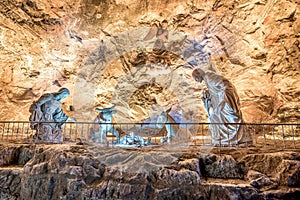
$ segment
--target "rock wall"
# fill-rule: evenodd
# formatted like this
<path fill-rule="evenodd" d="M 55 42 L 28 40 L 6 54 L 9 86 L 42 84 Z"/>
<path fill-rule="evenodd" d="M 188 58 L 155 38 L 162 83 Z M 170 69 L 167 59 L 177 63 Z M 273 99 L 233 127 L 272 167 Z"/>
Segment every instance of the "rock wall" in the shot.
<path fill-rule="evenodd" d="M 160 110 L 172 107 L 173 115 L 185 116 L 184 120 L 206 121 L 207 117 L 200 101 L 201 88 L 191 79 L 191 71 L 178 66 L 187 62 L 182 57 L 183 50 L 189 46 L 191 40 L 206 41 L 205 51 L 211 54 L 211 59 L 216 71 L 230 80 L 236 87 L 240 97 L 243 114 L 246 122 L 298 122 L 300 117 L 299 107 L 300 93 L 299 34 L 300 30 L 299 11 L 299 1 L 254 0 L 250 1 L 224 1 L 220 0 L 206 1 L 189 1 L 171 0 L 157 1 L 139 0 L 131 1 L 105 0 L 71 1 L 41 0 L 11 1 L 5 0 L 0 3 L 0 18 L 1 36 L 0 49 L 1 61 L 0 82 L 1 120 L 27 120 L 29 115 L 28 109 L 32 101 L 47 92 L 54 92 L 61 87 L 68 87 L 72 92 L 72 96 L 65 101 L 64 108 L 70 115 L 74 115 L 80 120 L 91 120 L 95 117 L 94 107 L 105 107 L 115 103 L 118 110 L 117 120 L 129 119 L 133 121 L 143 120 L 153 115 L 151 108 L 153 98 L 157 99 Z M 153 53 L 155 37 L 148 41 L 143 40 L 152 26 L 161 24 L 166 19 L 169 37 L 165 44 L 168 51 L 164 54 Z M 164 88 L 159 92 L 151 84 L 155 73 L 160 73 L 161 78 L 155 79 Z M 104 54 L 101 49 L 103 43 L 107 50 Z M 70 109 L 70 105 L 74 105 L 75 113 Z M 163 71 L 166 67 L 169 71 Z"/>
<path fill-rule="evenodd" d="M 214 149 L 210 152 L 200 147 L 195 146 L 185 151 L 164 151 L 160 148 L 128 150 L 123 149 L 81 145 L 0 145 L 0 199 L 7 199 L 143 199 L 275 199 L 298 199 L 300 195 L 300 159 L 298 151 L 276 152 L 253 149 L 218 149 Z"/>

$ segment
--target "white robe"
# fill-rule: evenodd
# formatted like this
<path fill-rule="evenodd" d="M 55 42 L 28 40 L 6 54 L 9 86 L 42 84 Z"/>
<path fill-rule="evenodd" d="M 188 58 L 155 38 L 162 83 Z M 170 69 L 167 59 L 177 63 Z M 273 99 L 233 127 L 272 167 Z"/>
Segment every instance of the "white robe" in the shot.
<path fill-rule="evenodd" d="M 215 145 L 226 145 L 237 144 L 245 141 L 246 136 L 248 136 L 242 125 L 236 124 L 225 124 L 228 123 L 243 123 L 242 114 L 239 108 L 240 106 L 239 98 L 236 91 L 235 87 L 225 78 L 213 72 L 206 72 L 204 78 L 205 83 L 208 89 L 211 96 L 211 106 L 212 108 L 209 114 L 209 120 L 211 124 L 210 127 L 212 142 Z M 214 123 L 221 123 L 219 124 L 212 124 Z"/>

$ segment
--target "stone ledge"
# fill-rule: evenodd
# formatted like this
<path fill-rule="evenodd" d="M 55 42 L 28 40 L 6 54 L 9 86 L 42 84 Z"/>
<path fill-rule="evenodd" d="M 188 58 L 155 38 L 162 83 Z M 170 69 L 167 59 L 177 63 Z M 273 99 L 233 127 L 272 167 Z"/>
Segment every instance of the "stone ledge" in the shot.
<path fill-rule="evenodd" d="M 0 168 L 1 187 L 0 192 L 0 198 L 23 199 L 54 199 L 61 198 L 65 199 L 84 198 L 92 199 L 107 198 L 119 198 L 126 199 L 139 198 L 144 199 L 181 198 L 228 199 L 286 199 L 299 197 L 300 190 L 299 183 L 299 155 L 297 151 L 275 152 L 266 153 L 264 149 L 257 150 L 241 148 L 223 149 L 213 148 L 208 151 L 203 151 L 200 146 L 193 146 L 182 151 L 161 151 L 164 149 L 148 149 L 128 150 L 117 148 L 111 148 L 68 144 L 60 145 L 47 145 L 43 144 L 35 145 L 11 145 L 1 145 L 0 152 L 2 160 L 8 160 L 21 161 L 18 166 L 15 162 L 4 162 Z M 21 157 L 26 154 L 28 160 L 25 164 Z M 275 160 L 279 161 L 276 166 L 272 166 Z M 14 147 L 15 151 L 6 151 Z"/>

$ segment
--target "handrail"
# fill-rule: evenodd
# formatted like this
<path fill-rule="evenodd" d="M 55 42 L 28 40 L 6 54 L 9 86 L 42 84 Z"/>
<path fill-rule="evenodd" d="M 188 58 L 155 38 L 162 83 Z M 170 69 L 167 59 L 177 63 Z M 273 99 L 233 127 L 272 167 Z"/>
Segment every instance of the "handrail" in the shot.
<path fill-rule="evenodd" d="M 213 146 L 211 138 L 211 128 L 220 125 L 225 125 L 242 126 L 248 133 L 252 140 L 251 146 L 259 148 L 288 149 L 300 149 L 300 123 L 217 123 L 199 122 L 195 123 L 191 122 L 181 123 L 155 123 L 151 122 L 137 123 L 125 123 L 123 122 L 119 123 L 113 122 L 115 123 L 105 123 L 104 126 L 115 126 L 121 133 L 129 135 L 131 131 L 136 132 L 135 134 L 147 137 L 155 138 L 155 141 L 159 141 L 159 137 L 162 137 L 160 130 L 156 125 L 161 125 L 161 124 L 173 126 L 177 125 L 187 133 L 188 131 L 192 137 L 182 136 L 184 142 L 191 143 L 198 145 L 209 145 Z M 0 143 L 4 142 L 35 143 L 33 137 L 37 131 L 30 128 L 30 123 L 35 123 L 39 126 L 47 124 L 60 123 L 58 122 L 48 122 L 12 121 L 0 121 Z M 63 142 L 75 142 L 79 140 L 94 143 L 96 143 L 90 135 L 98 131 L 99 133 L 100 125 L 98 122 L 71 122 L 69 121 L 64 123 L 62 128 Z M 112 134 L 109 135 L 110 142 L 116 141 L 116 137 Z M 237 144 L 237 148 L 242 148 Z M 148 131 L 153 131 L 154 133 L 150 132 Z"/>
<path fill-rule="evenodd" d="M 191 125 L 200 124 L 207 125 L 212 124 L 219 125 L 223 124 L 240 125 L 280 125 L 291 125 L 300 126 L 300 123 L 250 123 L 246 122 L 242 123 L 219 123 L 201 122 L 183 122 L 175 123 L 167 122 L 163 124 L 184 124 Z M 160 123 L 148 122 L 112 122 L 108 123 L 105 124 L 109 124 L 115 125 L 120 124 L 125 124 L 123 125 L 130 124 L 135 124 L 139 125 L 150 124 L 158 124 Z M 0 121 L 0 123 L 62 123 L 60 122 L 55 122 L 37 121 Z M 99 124 L 99 122 L 80 121 L 72 122 L 68 121 L 63 123 L 70 124 L 75 124 L 73 123 L 82 124 Z"/>

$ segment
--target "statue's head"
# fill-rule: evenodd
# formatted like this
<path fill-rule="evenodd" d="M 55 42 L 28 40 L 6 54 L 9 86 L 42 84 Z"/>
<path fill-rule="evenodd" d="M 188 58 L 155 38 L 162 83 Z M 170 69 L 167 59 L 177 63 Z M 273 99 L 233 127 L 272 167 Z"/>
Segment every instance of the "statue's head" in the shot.
<path fill-rule="evenodd" d="M 203 81 L 203 76 L 204 78 L 205 72 L 204 71 L 198 68 L 199 69 L 195 69 L 192 73 L 192 77 L 193 75 L 194 80 L 200 83 Z"/>
<path fill-rule="evenodd" d="M 54 93 L 54 97 L 55 97 L 57 101 L 58 99 L 58 101 L 63 99 L 70 95 L 70 91 L 66 88 L 62 88 L 56 93 Z"/>

